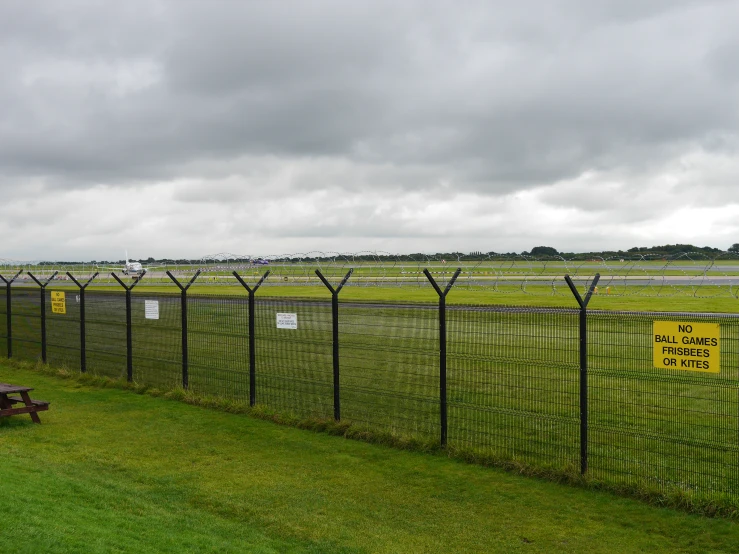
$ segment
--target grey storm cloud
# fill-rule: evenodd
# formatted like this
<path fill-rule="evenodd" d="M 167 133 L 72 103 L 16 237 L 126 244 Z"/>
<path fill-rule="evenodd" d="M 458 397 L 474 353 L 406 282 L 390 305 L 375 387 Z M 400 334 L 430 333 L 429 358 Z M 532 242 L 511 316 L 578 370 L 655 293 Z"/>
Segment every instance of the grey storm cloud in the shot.
<path fill-rule="evenodd" d="M 333 157 L 357 162 L 429 167 L 461 188 L 493 194 L 574 177 L 587 170 L 638 169 L 658 164 L 691 144 L 709 148 L 720 136 L 737 136 L 739 105 L 735 27 L 739 14 L 737 2 L 620 1 L 464 2 L 177 2 L 3 2 L 0 6 L 0 100 L 4 106 L 0 129 L 0 170 L 8 177 L 48 177 L 50 185 L 85 186 L 95 183 L 129 183 L 181 177 L 183 163 L 233 160 L 242 156 Z"/>
<path fill-rule="evenodd" d="M 134 0 L 123 2 L 80 0 L 0 1 L 0 234 L 9 238 L 0 258 L 58 256 L 107 259 L 124 248 L 155 256 L 189 256 L 220 251 L 269 253 L 314 250 L 522 250 L 550 242 L 560 249 L 620 248 L 662 240 L 727 245 L 739 241 L 739 202 L 732 199 L 739 174 L 739 1 L 681 0 L 366 1 Z"/>

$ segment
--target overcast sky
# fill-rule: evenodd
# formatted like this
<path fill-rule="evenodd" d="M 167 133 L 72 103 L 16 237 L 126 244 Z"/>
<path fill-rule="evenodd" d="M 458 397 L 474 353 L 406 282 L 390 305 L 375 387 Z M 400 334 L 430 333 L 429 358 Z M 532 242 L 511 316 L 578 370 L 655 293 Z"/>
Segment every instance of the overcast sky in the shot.
<path fill-rule="evenodd" d="M 316 251 L 356 252 L 523 251 L 542 244 L 566 251 L 585 251 L 680 242 L 726 248 L 739 239 L 739 1 L 618 0 L 460 1 L 155 1 L 0 1 L 0 259 L 119 259 L 126 248 L 133 257 L 198 257 L 219 252 L 261 255 Z"/>

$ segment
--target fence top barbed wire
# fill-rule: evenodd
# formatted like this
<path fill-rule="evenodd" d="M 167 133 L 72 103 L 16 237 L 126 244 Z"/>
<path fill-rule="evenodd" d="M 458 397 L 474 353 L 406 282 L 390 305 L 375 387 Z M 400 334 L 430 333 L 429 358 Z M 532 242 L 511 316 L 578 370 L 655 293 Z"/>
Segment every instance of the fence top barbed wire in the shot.
<path fill-rule="evenodd" d="M 503 293 L 523 292 L 535 295 L 570 295 L 563 278 L 567 274 L 586 287 L 597 272 L 601 275 L 598 287 L 609 294 L 617 295 L 718 297 L 739 295 L 739 253 L 725 252 L 710 256 L 702 252 L 685 252 L 669 256 L 632 253 L 607 257 L 595 256 L 585 259 L 568 259 L 562 256 L 538 257 L 520 254 L 396 254 L 374 251 L 351 253 L 313 251 L 304 253 L 269 255 L 257 255 L 222 253 L 210 254 L 194 260 L 167 260 L 144 263 L 146 286 L 175 286 L 167 275 L 168 271 L 181 281 L 187 281 L 199 270 L 198 286 L 239 285 L 232 273 L 236 271 L 247 282 L 256 282 L 268 269 L 271 275 L 262 286 L 320 286 L 317 269 L 331 282 L 338 283 L 351 268 L 354 272 L 346 287 L 425 287 L 430 285 L 422 270 L 427 269 L 438 283 L 445 285 L 458 267 L 462 270 L 454 288 Z M 97 272 L 99 276 L 91 286 L 119 286 L 110 273 L 123 274 L 123 263 L 20 261 L 0 258 L 0 274 L 11 276 L 22 270 L 18 283 L 32 284 L 29 272 L 41 279 L 47 279 L 57 270 L 55 281 L 68 281 L 67 271 L 80 280 L 87 279 Z"/>

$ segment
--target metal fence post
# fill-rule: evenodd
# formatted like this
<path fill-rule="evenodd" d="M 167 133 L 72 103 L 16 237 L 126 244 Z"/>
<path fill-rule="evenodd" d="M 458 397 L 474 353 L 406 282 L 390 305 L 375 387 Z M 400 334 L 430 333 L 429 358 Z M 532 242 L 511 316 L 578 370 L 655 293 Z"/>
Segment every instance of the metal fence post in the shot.
<path fill-rule="evenodd" d="M 46 287 L 58 273 L 58 271 L 56 271 L 44 282 L 39 281 L 32 273 L 28 272 L 28 275 L 40 286 L 40 301 L 41 323 L 41 345 L 42 359 L 43 363 L 47 363 L 47 344 L 46 321 Z"/>
<path fill-rule="evenodd" d="M 7 279 L 0 274 L 0 278 L 6 285 L 6 307 L 7 347 L 7 357 L 8 359 L 12 358 L 12 328 L 11 295 L 11 284 L 19 277 L 23 270 L 19 270 L 14 277 Z"/>
<path fill-rule="evenodd" d="M 440 406 L 440 422 L 441 430 L 440 443 L 443 448 L 447 444 L 448 426 L 447 403 L 447 371 L 446 326 L 446 305 L 445 300 L 447 295 L 461 272 L 461 267 L 457 269 L 449 281 L 443 292 L 426 268 L 423 272 L 439 296 L 439 347 L 440 355 L 439 378 Z"/>
<path fill-rule="evenodd" d="M 248 292 L 248 318 L 249 352 L 249 398 L 250 406 L 254 406 L 256 402 L 256 363 L 255 340 L 255 293 L 271 272 L 267 270 L 254 287 L 253 289 L 249 287 L 236 271 L 233 271 L 233 275 Z"/>
<path fill-rule="evenodd" d="M 187 291 L 201 273 L 198 269 L 195 274 L 188 283 L 184 286 L 174 277 L 170 271 L 165 272 L 170 278 L 179 288 L 181 292 L 181 310 L 182 352 L 182 385 L 183 389 L 187 390 L 189 386 L 189 373 L 188 350 L 188 327 L 187 304 Z"/>
<path fill-rule="evenodd" d="M 97 271 L 83 286 L 70 272 L 66 272 L 67 276 L 78 286 L 80 297 L 80 369 L 82 373 L 86 373 L 86 325 L 85 302 L 85 290 L 90 283 L 100 274 Z"/>
<path fill-rule="evenodd" d="M 565 275 L 565 280 L 573 294 L 580 307 L 579 320 L 579 336 L 580 388 L 580 468 L 581 474 L 586 474 L 588 467 L 588 397 L 587 344 L 587 306 L 589 302 L 600 277 L 600 273 L 596 273 L 584 300 L 580 295 L 577 289 L 569 275 Z"/>
<path fill-rule="evenodd" d="M 316 274 L 332 294 L 332 318 L 333 350 L 333 381 L 334 403 L 334 420 L 340 421 L 340 371 L 339 348 L 339 324 L 338 297 L 339 293 L 353 272 L 353 268 L 351 268 L 335 290 L 318 269 L 314 270 Z"/>
<path fill-rule="evenodd" d="M 111 276 L 125 289 L 126 299 L 126 309 L 127 355 L 127 382 L 133 382 L 133 365 L 132 342 L 132 326 L 131 303 L 131 290 L 139 283 L 146 273 L 145 269 L 142 274 L 135 280 L 133 284 L 129 286 L 124 283 L 115 273 L 111 273 Z"/>

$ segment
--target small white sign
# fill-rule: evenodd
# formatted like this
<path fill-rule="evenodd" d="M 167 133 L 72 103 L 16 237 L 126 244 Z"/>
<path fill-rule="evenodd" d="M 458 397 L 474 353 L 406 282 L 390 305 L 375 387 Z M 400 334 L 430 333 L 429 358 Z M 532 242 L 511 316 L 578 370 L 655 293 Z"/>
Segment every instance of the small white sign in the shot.
<path fill-rule="evenodd" d="M 152 319 L 159 320 L 159 302 L 154 300 L 145 300 L 145 319 Z"/>
<path fill-rule="evenodd" d="M 297 329 L 297 313 L 276 313 L 276 325 L 278 329 Z"/>

